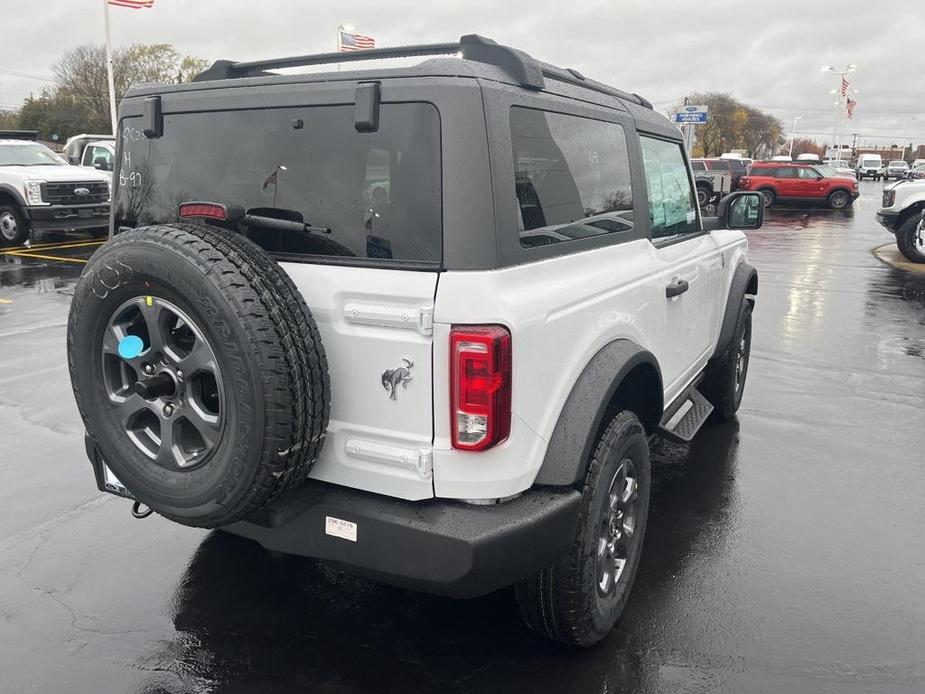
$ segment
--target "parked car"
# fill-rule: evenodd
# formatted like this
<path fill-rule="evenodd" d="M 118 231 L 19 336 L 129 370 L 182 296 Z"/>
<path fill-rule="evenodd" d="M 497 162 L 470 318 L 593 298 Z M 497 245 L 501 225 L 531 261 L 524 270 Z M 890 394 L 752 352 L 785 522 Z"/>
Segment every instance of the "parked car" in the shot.
<path fill-rule="evenodd" d="M 910 168 L 905 174 L 905 178 L 909 180 L 916 180 L 925 178 L 925 162 L 924 162 Z"/>
<path fill-rule="evenodd" d="M 104 230 L 108 228 L 110 207 L 110 183 L 102 173 L 71 165 L 47 147 L 35 141 L 37 131 L 0 131 L 0 245 L 18 245 L 27 241 L 33 231 L 49 231 L 73 229 Z"/>
<path fill-rule="evenodd" d="M 906 175 L 910 168 L 906 162 L 902 160 L 891 160 L 881 171 L 881 175 L 886 182 L 892 178 L 896 180 L 902 180 Z"/>
<path fill-rule="evenodd" d="M 731 181 L 731 190 L 736 190 L 738 186 L 738 180 L 747 172 L 747 165 L 743 159 L 737 157 L 735 158 L 713 158 L 693 159 L 692 163 L 702 164 L 706 171 L 716 171 L 725 172 L 729 174 Z"/>
<path fill-rule="evenodd" d="M 882 195 L 882 204 L 876 216 L 878 222 L 895 235 L 898 249 L 908 260 L 917 263 L 925 263 L 925 179 L 914 181 L 901 181 L 884 188 Z"/>
<path fill-rule="evenodd" d="M 857 180 L 861 180 L 864 178 L 872 178 L 879 181 L 882 175 L 883 163 L 880 154 L 861 154 L 858 159 L 855 171 Z"/>
<path fill-rule="evenodd" d="M 733 190 L 732 176 L 729 170 L 724 168 L 709 170 L 706 163 L 703 159 L 696 159 L 690 161 L 695 180 L 695 187 L 699 206 L 702 208 L 719 200 Z"/>
<path fill-rule="evenodd" d="M 823 166 L 827 175 L 831 175 L 850 178 L 855 178 L 855 170 L 848 162 L 842 161 L 827 161 Z"/>
<path fill-rule="evenodd" d="M 447 51 L 447 43 L 408 48 L 408 56 L 438 56 L 411 67 L 289 75 L 266 74 L 279 67 L 322 62 L 318 56 L 215 65 L 187 84 L 132 87 L 121 104 L 112 238 L 93 255 L 75 288 L 68 328 L 69 366 L 98 488 L 131 498 L 136 516 L 153 511 L 184 525 L 225 529 L 275 550 L 314 557 L 384 581 L 456 597 L 474 597 L 512 584 L 524 620 L 539 633 L 563 642 L 590 646 L 610 632 L 627 602 L 640 560 L 650 496 L 649 436 L 688 442 L 708 416 L 730 419 L 739 407 L 747 373 L 757 281 L 742 230 L 760 227 L 764 211 L 759 194 L 733 193 L 718 204 L 716 218 L 701 217 L 681 132 L 644 99 L 471 34 Z M 329 63 L 396 56 L 395 48 L 319 57 Z M 363 198 L 371 180 L 389 182 L 388 199 L 377 208 Z"/>
<path fill-rule="evenodd" d="M 740 181 L 740 189 L 762 192 L 766 206 L 785 201 L 823 201 L 832 209 L 841 209 L 850 206 L 859 194 L 856 180 L 838 176 L 821 166 L 794 162 L 789 164 L 781 162 L 757 162 L 750 167 L 748 175 Z"/>

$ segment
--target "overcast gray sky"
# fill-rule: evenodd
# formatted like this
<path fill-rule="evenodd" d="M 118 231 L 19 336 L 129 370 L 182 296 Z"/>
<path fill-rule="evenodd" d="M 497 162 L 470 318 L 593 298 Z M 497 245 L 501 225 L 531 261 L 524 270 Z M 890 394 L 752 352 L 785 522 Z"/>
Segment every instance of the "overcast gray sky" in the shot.
<path fill-rule="evenodd" d="M 925 0 L 778 0 L 762 3 L 746 0 L 566 0 L 431 2 L 400 0 L 156 0 L 152 10 L 111 9 L 114 45 L 163 42 L 208 59 L 243 59 L 334 50 L 336 25 L 348 22 L 383 45 L 447 41 L 473 31 L 518 48 L 549 62 L 578 69 L 589 76 L 647 97 L 661 110 L 692 91 L 723 91 L 781 118 L 789 132 L 797 115 L 803 115 L 797 129 L 821 142 L 831 140 L 837 77 L 821 70 L 822 66 L 856 64 L 858 70 L 850 77 L 859 107 L 848 129 L 870 144 L 925 143 Z M 10 74 L 50 77 L 52 64 L 71 46 L 103 42 L 102 0 L 3 0 L 4 51 L 0 52 L 0 107 L 14 106 L 47 83 Z"/>

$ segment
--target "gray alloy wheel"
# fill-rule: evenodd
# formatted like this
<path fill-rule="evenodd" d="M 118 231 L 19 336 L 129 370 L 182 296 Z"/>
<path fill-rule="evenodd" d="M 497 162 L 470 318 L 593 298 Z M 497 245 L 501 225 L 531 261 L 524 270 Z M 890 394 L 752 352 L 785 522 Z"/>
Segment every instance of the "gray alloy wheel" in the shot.
<path fill-rule="evenodd" d="M 159 297 L 139 296 L 122 303 L 114 312 L 102 341 L 103 376 L 106 395 L 128 438 L 140 452 L 162 467 L 173 470 L 192 469 L 207 461 L 220 442 L 224 427 L 225 398 L 222 377 L 215 354 L 200 328 L 176 305 Z"/>
<path fill-rule="evenodd" d="M 633 543 L 640 541 L 635 534 L 637 518 L 639 479 L 634 462 L 627 457 L 621 461 L 610 482 L 608 495 L 609 507 L 601 522 L 598 533 L 598 543 L 595 563 L 598 591 L 601 596 L 608 596 L 612 594 L 626 567 L 628 557 L 632 556 Z"/>
<path fill-rule="evenodd" d="M 774 202 L 776 197 L 774 192 L 768 189 L 764 189 L 760 191 L 763 197 L 765 208 L 770 207 Z"/>
<path fill-rule="evenodd" d="M 832 209 L 842 209 L 848 206 L 850 199 L 847 193 L 843 191 L 836 191 L 830 194 L 828 201 L 829 205 Z"/>

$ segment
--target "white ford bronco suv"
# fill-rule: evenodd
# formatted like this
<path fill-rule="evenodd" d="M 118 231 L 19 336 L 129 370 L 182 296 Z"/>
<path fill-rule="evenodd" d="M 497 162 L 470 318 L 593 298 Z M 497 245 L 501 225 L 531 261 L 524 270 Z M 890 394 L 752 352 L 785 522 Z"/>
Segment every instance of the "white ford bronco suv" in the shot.
<path fill-rule="evenodd" d="M 885 188 L 882 194 L 882 205 L 877 214 L 877 221 L 895 235 L 898 249 L 908 260 L 917 263 L 925 263 L 925 180 L 913 179 L 898 182 Z"/>
<path fill-rule="evenodd" d="M 104 231 L 108 226 L 110 213 L 110 183 L 106 176 L 100 172 L 70 165 L 46 146 L 36 141 L 37 131 L 0 131 L 0 245 L 19 245 L 29 240 L 31 231 L 47 231 L 97 229 Z"/>
<path fill-rule="evenodd" d="M 536 631 L 565 643 L 591 645 L 609 633 L 627 601 L 640 559 L 650 495 L 649 440 L 657 435 L 688 442 L 710 414 L 729 419 L 739 406 L 747 372 L 757 280 L 741 230 L 760 227 L 764 209 L 758 193 L 734 193 L 717 205 L 718 217 L 702 218 L 680 132 L 643 99 L 471 34 L 459 42 L 241 63 L 220 61 L 190 84 L 133 89 L 120 106 L 112 238 L 91 258 L 76 287 L 68 327 L 69 367 L 98 487 L 134 500 L 133 511 L 249 537 L 271 550 L 317 558 L 386 582 L 455 597 L 475 597 L 512 584 L 524 618 Z M 398 56 L 429 56 L 413 68 L 275 75 L 272 69 Z"/>

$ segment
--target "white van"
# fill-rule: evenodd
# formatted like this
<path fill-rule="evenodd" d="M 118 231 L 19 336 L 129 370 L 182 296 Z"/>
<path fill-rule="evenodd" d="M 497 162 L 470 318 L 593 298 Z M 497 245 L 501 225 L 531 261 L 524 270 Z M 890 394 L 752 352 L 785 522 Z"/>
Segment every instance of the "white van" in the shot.
<path fill-rule="evenodd" d="M 858 181 L 866 177 L 870 177 L 876 180 L 880 180 L 882 174 L 881 170 L 883 166 L 882 159 L 879 154 L 863 154 L 859 156 L 856 167 L 856 174 Z"/>

